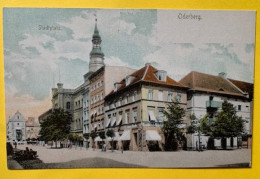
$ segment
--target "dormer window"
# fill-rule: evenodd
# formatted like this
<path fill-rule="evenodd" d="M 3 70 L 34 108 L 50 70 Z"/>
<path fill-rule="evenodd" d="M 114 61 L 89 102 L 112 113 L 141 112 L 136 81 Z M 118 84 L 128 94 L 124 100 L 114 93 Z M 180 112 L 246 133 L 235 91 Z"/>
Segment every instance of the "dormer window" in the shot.
<path fill-rule="evenodd" d="M 125 85 L 128 86 L 132 81 L 134 77 L 132 76 L 126 76 L 125 81 Z"/>
<path fill-rule="evenodd" d="M 116 92 L 117 91 L 119 87 L 119 83 L 114 83 L 114 92 Z"/>
<path fill-rule="evenodd" d="M 130 77 L 128 75 L 125 79 L 126 85 L 127 87 L 130 83 Z"/>
<path fill-rule="evenodd" d="M 159 70 L 155 72 L 156 76 L 159 81 L 166 81 L 166 75 L 167 77 L 166 71 L 162 70 Z"/>

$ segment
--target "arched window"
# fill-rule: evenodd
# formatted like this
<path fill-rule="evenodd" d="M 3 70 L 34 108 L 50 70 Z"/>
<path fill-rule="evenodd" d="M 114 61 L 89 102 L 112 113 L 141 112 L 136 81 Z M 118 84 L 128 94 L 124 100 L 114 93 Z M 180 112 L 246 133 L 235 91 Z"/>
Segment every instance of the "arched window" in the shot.
<path fill-rule="evenodd" d="M 69 111 L 70 107 L 70 102 L 67 102 L 66 105 L 66 109 L 68 109 Z"/>

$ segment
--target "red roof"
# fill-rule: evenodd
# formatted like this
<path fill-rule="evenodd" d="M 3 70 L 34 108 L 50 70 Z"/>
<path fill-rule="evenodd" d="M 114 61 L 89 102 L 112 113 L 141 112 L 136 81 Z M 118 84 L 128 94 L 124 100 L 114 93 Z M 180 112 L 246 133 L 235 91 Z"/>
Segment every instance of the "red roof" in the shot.
<path fill-rule="evenodd" d="M 179 82 L 183 84 L 183 85 L 187 85 L 191 90 L 195 90 L 200 91 L 210 92 L 222 94 L 234 95 L 239 96 L 243 96 L 243 94 L 233 85 L 226 79 L 222 77 L 218 76 L 211 75 L 198 72 L 192 71 L 182 79 Z"/>
<path fill-rule="evenodd" d="M 176 87 L 187 88 L 187 87 L 178 82 L 177 82 L 168 76 L 166 76 L 166 81 L 162 81 L 157 78 L 155 74 L 158 70 L 149 64 L 146 65 L 146 66 L 140 69 L 129 75 L 129 76 L 133 77 L 129 85 L 126 86 L 125 79 L 125 78 L 123 79 L 119 82 L 120 86 L 117 90 L 117 92 L 122 90 L 127 87 L 131 86 L 139 82 L 148 82 L 153 83 L 159 85 L 164 85 Z M 114 93 L 114 91 L 112 91 L 109 95 Z"/>
<path fill-rule="evenodd" d="M 236 86 L 242 91 L 245 93 L 248 93 L 249 94 L 249 98 L 251 98 L 252 100 L 253 96 L 254 88 L 254 84 L 242 81 L 240 81 L 232 79 L 227 79 L 234 84 Z"/>

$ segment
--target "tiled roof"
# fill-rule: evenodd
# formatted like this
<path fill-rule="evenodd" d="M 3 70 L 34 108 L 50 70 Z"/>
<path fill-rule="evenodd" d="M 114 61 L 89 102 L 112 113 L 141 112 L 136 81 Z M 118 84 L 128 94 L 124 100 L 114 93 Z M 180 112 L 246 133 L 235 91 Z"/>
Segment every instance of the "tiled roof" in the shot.
<path fill-rule="evenodd" d="M 222 94 L 233 95 L 239 96 L 243 96 L 243 94 L 226 79 L 222 77 L 218 76 L 211 75 L 198 72 L 192 71 L 182 79 L 179 82 L 183 84 L 183 85 L 187 85 L 191 90 L 195 90 L 200 91 L 210 92 Z"/>
<path fill-rule="evenodd" d="M 158 80 L 155 74 L 156 70 L 157 72 L 158 70 L 149 64 L 131 74 L 129 76 L 133 77 L 129 85 L 126 86 L 125 79 L 125 78 L 121 80 L 118 84 L 120 84 L 119 89 L 118 87 L 117 92 L 122 90 L 127 87 L 131 86 L 139 82 L 148 82 L 153 83 L 159 85 L 165 85 L 172 86 L 176 87 L 187 88 L 187 87 L 172 79 L 168 76 L 166 76 L 166 81 L 162 81 Z M 108 94 L 109 95 L 114 93 L 114 91 L 113 91 Z"/>
<path fill-rule="evenodd" d="M 26 120 L 25 119 L 19 111 L 17 111 L 9 120 L 9 122 L 25 122 Z"/>
<path fill-rule="evenodd" d="M 249 98 L 251 98 L 252 100 L 253 96 L 254 88 L 254 84 L 242 81 L 235 80 L 233 79 L 229 79 L 228 77 L 228 80 L 234 84 L 236 86 L 242 91 L 245 93 L 248 93 L 249 94 Z"/>
<path fill-rule="evenodd" d="M 29 117 L 27 121 L 26 122 L 26 126 L 28 127 L 29 126 L 34 127 L 38 127 L 39 125 L 38 121 L 36 121 L 33 117 Z"/>

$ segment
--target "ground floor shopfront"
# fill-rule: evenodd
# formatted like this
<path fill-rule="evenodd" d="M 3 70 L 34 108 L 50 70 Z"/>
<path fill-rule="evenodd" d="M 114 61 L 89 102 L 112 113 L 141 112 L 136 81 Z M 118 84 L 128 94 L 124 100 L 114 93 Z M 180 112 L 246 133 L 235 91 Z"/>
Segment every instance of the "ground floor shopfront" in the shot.
<path fill-rule="evenodd" d="M 107 149 L 123 150 L 140 151 L 163 151 L 164 137 L 163 133 L 160 126 L 145 126 L 137 125 L 133 126 L 128 126 L 113 128 L 109 128 L 113 130 L 114 130 L 115 135 L 113 138 L 107 137 L 106 139 L 102 140 L 99 136 L 94 139 L 94 142 L 91 138 L 90 141 L 90 147 L 94 148 L 98 148 L 100 149 L 105 144 Z"/>

